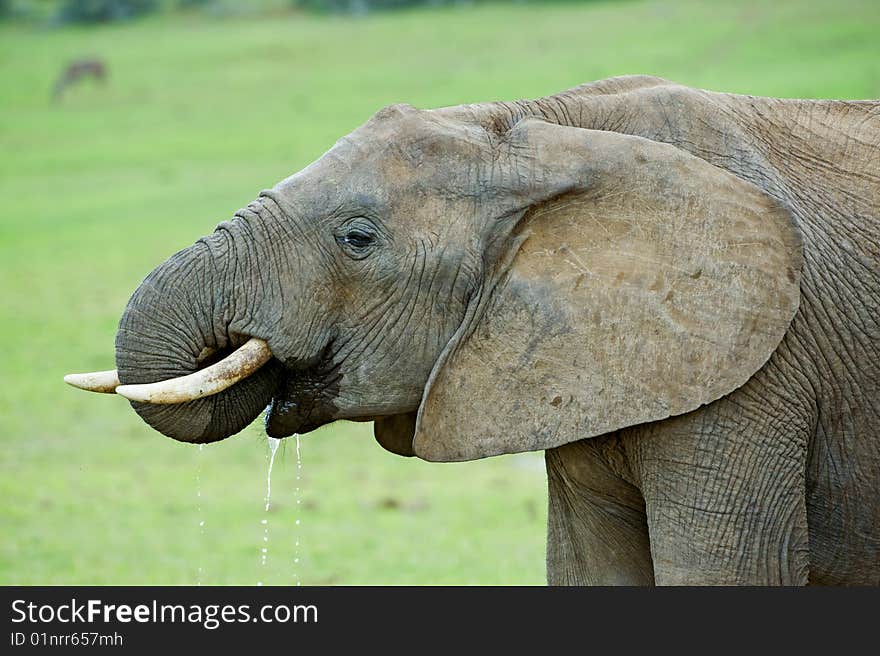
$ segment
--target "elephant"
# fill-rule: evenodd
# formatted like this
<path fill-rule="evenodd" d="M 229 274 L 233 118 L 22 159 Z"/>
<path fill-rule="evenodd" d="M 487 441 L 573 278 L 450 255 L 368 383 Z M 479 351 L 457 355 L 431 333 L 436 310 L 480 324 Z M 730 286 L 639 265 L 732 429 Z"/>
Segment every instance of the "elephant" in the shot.
<path fill-rule="evenodd" d="M 202 239 L 160 264 L 133 293 L 117 327 L 115 371 L 69 376 L 72 385 L 124 395 L 147 424 L 176 440 L 206 444 L 240 432 L 264 411 L 268 437 L 306 433 L 336 420 L 372 421 L 377 442 L 392 453 L 445 462 L 544 450 L 548 485 L 547 580 L 552 585 L 878 585 L 880 576 L 880 101 L 794 100 L 711 92 L 648 76 L 624 76 L 588 83 L 543 99 L 471 104 L 425 110 L 402 104 L 386 106 L 308 167 L 278 183 Z"/>

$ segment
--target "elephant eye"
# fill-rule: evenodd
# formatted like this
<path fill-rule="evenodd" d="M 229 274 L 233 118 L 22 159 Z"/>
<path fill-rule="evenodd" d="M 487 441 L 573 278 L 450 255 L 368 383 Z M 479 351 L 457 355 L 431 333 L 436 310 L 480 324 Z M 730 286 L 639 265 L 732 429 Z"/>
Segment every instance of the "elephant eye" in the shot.
<path fill-rule="evenodd" d="M 343 233 L 336 235 L 336 241 L 346 254 L 355 259 L 362 259 L 368 255 L 375 241 L 375 236 L 363 228 L 359 227 L 349 227 Z"/>
<path fill-rule="evenodd" d="M 360 230 L 351 230 L 345 236 L 345 240 L 347 244 L 355 248 L 364 248 L 372 244 L 373 240 L 372 236 Z"/>

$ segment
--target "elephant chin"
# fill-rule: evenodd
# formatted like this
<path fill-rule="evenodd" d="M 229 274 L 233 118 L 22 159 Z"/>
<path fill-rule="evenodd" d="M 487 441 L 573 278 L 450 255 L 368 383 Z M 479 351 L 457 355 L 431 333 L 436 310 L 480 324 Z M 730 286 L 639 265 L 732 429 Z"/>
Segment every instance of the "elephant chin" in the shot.
<path fill-rule="evenodd" d="M 416 456 L 413 446 L 417 413 L 414 412 L 398 415 L 394 415 L 376 419 L 374 425 L 374 435 L 378 443 L 389 452 L 406 457 Z"/>

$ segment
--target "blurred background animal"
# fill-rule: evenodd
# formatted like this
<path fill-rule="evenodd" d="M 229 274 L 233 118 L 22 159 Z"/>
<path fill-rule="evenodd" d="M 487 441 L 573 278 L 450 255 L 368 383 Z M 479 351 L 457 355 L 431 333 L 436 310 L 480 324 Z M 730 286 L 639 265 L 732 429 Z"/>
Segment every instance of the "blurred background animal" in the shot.
<path fill-rule="evenodd" d="M 87 79 L 92 79 L 102 84 L 106 82 L 107 76 L 107 66 L 103 59 L 95 58 L 73 60 L 68 63 L 61 72 L 53 87 L 52 100 L 58 103 L 68 88 Z"/>

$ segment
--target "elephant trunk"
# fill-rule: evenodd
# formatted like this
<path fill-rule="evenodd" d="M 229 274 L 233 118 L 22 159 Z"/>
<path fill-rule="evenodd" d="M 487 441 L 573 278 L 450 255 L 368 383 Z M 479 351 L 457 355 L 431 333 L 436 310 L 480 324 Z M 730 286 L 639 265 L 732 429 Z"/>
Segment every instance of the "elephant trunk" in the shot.
<path fill-rule="evenodd" d="M 174 255 L 152 272 L 133 294 L 120 321 L 116 338 L 116 360 L 120 394 L 132 399 L 132 407 L 154 429 L 178 441 L 202 443 L 217 441 L 239 432 L 255 419 L 270 401 L 280 381 L 282 366 L 272 356 L 265 341 L 256 338 L 261 329 L 255 319 L 254 298 L 245 299 L 230 281 L 240 280 L 244 263 L 237 258 L 235 244 L 236 224 L 222 224 L 213 235 Z"/>

